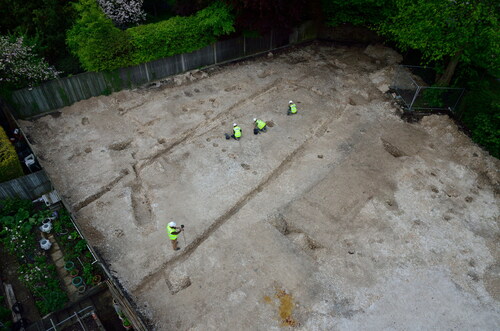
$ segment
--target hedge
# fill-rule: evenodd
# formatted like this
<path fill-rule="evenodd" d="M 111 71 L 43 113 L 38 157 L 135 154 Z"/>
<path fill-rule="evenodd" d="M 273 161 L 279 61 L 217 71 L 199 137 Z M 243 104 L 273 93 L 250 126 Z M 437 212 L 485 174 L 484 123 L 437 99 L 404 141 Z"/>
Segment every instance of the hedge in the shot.
<path fill-rule="evenodd" d="M 80 16 L 74 26 L 67 32 L 67 42 L 70 49 L 79 59 L 83 68 L 89 71 L 105 71 L 138 64 L 174 55 L 193 51 L 201 48 L 215 41 L 217 36 L 234 32 L 234 16 L 227 5 L 219 1 L 191 16 L 184 17 L 178 16 L 160 22 L 137 26 L 122 31 L 113 25 L 112 21 L 106 17 L 94 0 L 81 0 L 74 5 Z"/>
<path fill-rule="evenodd" d="M 7 181 L 19 177 L 23 175 L 23 171 L 21 165 L 19 161 L 18 156 L 14 147 L 10 141 L 3 128 L 0 127 L 0 182 Z"/>

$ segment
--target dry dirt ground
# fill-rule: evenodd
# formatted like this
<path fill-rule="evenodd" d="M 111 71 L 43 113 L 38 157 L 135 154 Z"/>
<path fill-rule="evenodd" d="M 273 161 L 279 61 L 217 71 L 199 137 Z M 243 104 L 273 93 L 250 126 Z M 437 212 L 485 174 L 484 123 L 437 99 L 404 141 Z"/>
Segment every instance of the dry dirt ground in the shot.
<path fill-rule="evenodd" d="M 34 144 L 34 149 L 61 194 L 71 206 L 90 243 L 97 249 L 156 330 L 276 330 L 293 327 L 299 330 L 406 330 L 431 329 L 500 330 L 499 162 L 477 147 L 445 116 L 430 116 L 412 125 L 401 120 L 387 90 L 400 55 L 380 45 L 363 48 L 314 44 L 276 54 L 202 71 L 191 72 L 150 87 L 93 98 L 32 121 L 21 122 Z M 164 227 L 170 220 L 185 225 L 185 238 L 179 236 L 181 251 L 173 252 Z M 274 123 L 267 133 L 252 135 L 252 120 L 255 116 Z M 244 129 L 241 141 L 224 139 L 224 132 L 230 132 L 233 121 Z M 286 116 L 286 107 L 290 98 L 298 103 L 298 115 Z"/>

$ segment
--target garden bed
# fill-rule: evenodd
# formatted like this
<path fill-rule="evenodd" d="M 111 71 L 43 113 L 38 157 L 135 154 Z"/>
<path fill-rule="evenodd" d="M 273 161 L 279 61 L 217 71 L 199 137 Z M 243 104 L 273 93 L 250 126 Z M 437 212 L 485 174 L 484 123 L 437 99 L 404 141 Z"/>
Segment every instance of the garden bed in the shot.
<path fill-rule="evenodd" d="M 22 284 L 31 292 L 37 311 L 43 316 L 62 308 L 70 301 L 77 300 L 78 296 L 68 296 L 68 283 L 64 281 L 71 272 L 78 274 L 80 286 L 84 286 L 83 291 L 102 281 L 103 275 L 87 245 L 76 229 L 69 214 L 64 208 L 54 211 L 49 209 L 43 204 L 34 203 L 28 200 L 12 199 L 0 200 L 0 224 L 2 229 L 0 233 L 0 242 L 3 248 L 2 253 L 10 256 L 16 266 L 13 271 Z M 61 256 L 57 262 L 53 256 Z M 6 260 L 6 256 L 2 256 L 2 260 Z M 67 270 L 63 270 L 64 266 L 67 266 Z"/>

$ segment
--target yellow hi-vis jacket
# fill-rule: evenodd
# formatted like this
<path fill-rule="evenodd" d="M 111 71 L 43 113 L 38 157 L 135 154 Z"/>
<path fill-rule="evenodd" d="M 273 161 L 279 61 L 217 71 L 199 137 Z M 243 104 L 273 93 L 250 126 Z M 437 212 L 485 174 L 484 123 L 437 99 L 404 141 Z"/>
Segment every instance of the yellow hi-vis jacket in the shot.
<path fill-rule="evenodd" d="M 294 114 L 297 112 L 297 109 L 295 104 L 290 104 L 290 112 Z"/>
<path fill-rule="evenodd" d="M 266 123 L 263 121 L 258 119 L 256 122 L 257 127 L 260 131 L 261 130 L 266 126 Z"/>
<path fill-rule="evenodd" d="M 172 240 L 176 240 L 178 236 L 178 234 L 174 234 L 172 233 L 177 232 L 177 229 L 171 227 L 167 225 L 167 232 L 169 236 L 170 239 Z"/>
<path fill-rule="evenodd" d="M 234 127 L 233 126 L 234 137 L 236 138 L 240 138 L 242 136 L 242 132 L 240 127 L 238 126 Z"/>

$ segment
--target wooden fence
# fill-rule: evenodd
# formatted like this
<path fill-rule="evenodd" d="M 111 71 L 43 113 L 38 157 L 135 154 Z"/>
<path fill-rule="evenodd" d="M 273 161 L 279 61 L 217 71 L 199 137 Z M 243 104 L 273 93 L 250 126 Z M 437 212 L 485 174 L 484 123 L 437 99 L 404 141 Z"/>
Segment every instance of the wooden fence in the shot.
<path fill-rule="evenodd" d="M 0 199 L 19 197 L 19 198 L 32 200 L 37 198 L 46 193 L 52 190 L 52 185 L 50 181 L 45 172 L 42 170 L 37 172 L 2 183 L 0 183 Z"/>
<path fill-rule="evenodd" d="M 78 101 L 101 95 L 105 95 L 124 89 L 137 87 L 160 79 L 187 71 L 212 65 L 235 60 L 272 50 L 296 43 L 317 38 L 313 22 L 306 22 L 290 34 L 283 31 L 272 31 L 268 34 L 257 38 L 241 37 L 234 39 L 220 41 L 191 53 L 176 55 L 131 67 L 123 68 L 108 72 L 88 72 L 73 76 L 53 80 L 32 88 L 27 88 L 15 91 L 12 95 L 12 104 L 16 118 L 26 118 L 70 105 Z"/>

